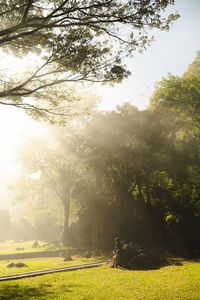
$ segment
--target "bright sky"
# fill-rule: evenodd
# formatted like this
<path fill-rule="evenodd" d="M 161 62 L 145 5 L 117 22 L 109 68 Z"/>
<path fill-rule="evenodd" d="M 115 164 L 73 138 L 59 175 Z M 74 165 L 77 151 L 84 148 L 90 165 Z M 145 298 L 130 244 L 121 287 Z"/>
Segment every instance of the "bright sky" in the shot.
<path fill-rule="evenodd" d="M 8 190 L 7 185 L 13 183 L 16 178 L 18 174 L 18 167 L 15 161 L 15 151 L 20 144 L 20 141 L 24 136 L 42 134 L 43 130 L 40 124 L 32 121 L 23 111 L 20 111 L 12 107 L 8 107 L 0 106 L 0 183 L 0 209 L 5 208 L 11 208 L 11 203 L 12 193 Z"/>
<path fill-rule="evenodd" d="M 155 40 L 144 54 L 135 54 L 133 58 L 128 60 L 128 65 L 129 69 L 132 73 L 132 76 L 113 88 L 105 87 L 101 88 L 101 95 L 103 100 L 101 108 L 112 109 L 117 105 L 122 103 L 128 101 L 140 109 L 145 109 L 149 103 L 149 98 L 152 94 L 155 82 L 160 80 L 169 72 L 175 75 L 180 75 L 185 72 L 188 66 L 195 59 L 197 50 L 200 50 L 200 40 L 199 36 L 200 24 L 200 0 L 175 0 L 176 5 L 169 8 L 169 13 L 178 11 L 181 16 L 174 24 L 169 32 L 157 32 L 155 36 Z"/>
<path fill-rule="evenodd" d="M 199 37 L 200 21 L 200 0 L 176 0 L 176 5 L 171 8 L 170 11 L 178 11 L 181 17 L 174 25 L 170 32 L 160 32 L 156 33 L 155 40 L 144 54 L 135 54 L 134 57 L 128 60 L 128 67 L 132 72 L 132 76 L 113 88 L 109 87 L 102 87 L 98 89 L 102 99 L 101 109 L 114 109 L 116 105 L 129 101 L 140 109 L 146 108 L 149 102 L 149 98 L 152 94 L 155 82 L 160 80 L 170 72 L 173 74 L 180 75 L 186 70 L 188 66 L 195 58 L 197 50 L 200 50 L 200 41 Z M 19 144 L 21 135 L 39 134 L 41 131 L 41 126 L 32 120 L 18 109 L 0 106 L 0 178 L 1 182 L 0 189 L 0 208 L 10 208 L 10 200 L 12 196 L 6 188 L 7 184 L 11 184 L 16 176 L 17 172 L 17 168 L 14 161 L 15 155 L 14 150 Z M 20 67 L 19 64 L 16 69 Z"/>

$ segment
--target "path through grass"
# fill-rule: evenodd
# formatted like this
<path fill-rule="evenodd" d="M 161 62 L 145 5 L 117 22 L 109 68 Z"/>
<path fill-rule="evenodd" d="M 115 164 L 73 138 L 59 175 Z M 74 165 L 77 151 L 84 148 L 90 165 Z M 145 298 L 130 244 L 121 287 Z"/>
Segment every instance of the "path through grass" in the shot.
<path fill-rule="evenodd" d="M 103 256 L 99 257 L 85 258 L 81 258 L 77 256 L 72 256 L 73 261 L 64 261 L 64 258 L 60 257 L 42 258 L 26 259 L 14 260 L 10 260 L 0 261 L 0 276 L 16 274 L 23 273 L 40 270 L 59 268 L 77 265 L 89 263 L 99 261 L 107 260 L 109 258 Z M 15 267 L 11 268 L 7 268 L 7 266 L 11 263 L 18 263 L 21 262 L 27 265 L 29 267 L 17 268 Z"/>
<path fill-rule="evenodd" d="M 0 300 L 8 300 L 12 299 L 17 300 L 42 299 L 57 299 L 61 300 L 72 299 L 89 300 L 93 299 L 102 300 L 132 299 L 155 300 L 163 299 L 170 300 L 174 300 L 178 299 L 183 300 L 196 300 L 200 299 L 200 263 L 188 262 L 184 262 L 182 266 L 170 266 L 164 267 L 158 270 L 144 271 L 132 271 L 117 269 L 111 269 L 108 265 L 96 268 L 71 272 L 53 274 L 32 278 L 9 282 L 2 282 L 0 285 Z"/>

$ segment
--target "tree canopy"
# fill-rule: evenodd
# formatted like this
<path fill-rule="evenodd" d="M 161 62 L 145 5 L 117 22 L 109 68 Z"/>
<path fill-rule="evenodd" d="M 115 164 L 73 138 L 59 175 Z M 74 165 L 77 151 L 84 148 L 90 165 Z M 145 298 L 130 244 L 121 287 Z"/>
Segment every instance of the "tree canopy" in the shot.
<path fill-rule="evenodd" d="M 200 231 L 200 167 L 199 126 L 199 75 L 189 73 L 179 77 L 170 75 L 159 83 L 153 96 L 150 109 L 141 111 L 127 103 L 113 111 L 107 112 L 93 112 L 90 117 L 84 120 L 78 128 L 65 127 L 51 132 L 47 141 L 57 145 L 54 150 L 43 139 L 43 148 L 36 137 L 29 145 L 25 143 L 21 149 L 18 161 L 23 171 L 20 181 L 15 184 L 15 198 L 27 200 L 30 209 L 34 208 L 34 198 L 39 203 L 43 204 L 45 199 L 44 209 L 51 211 L 61 218 L 57 206 L 59 199 L 64 216 L 63 224 L 65 239 L 71 246 L 86 247 L 92 249 L 111 249 L 114 236 L 118 236 L 127 241 L 132 241 L 149 249 L 157 248 L 175 252 L 179 255 L 193 255 L 200 247 L 199 237 Z M 70 206 L 76 213 L 76 218 L 70 218 Z M 36 209 L 39 216 L 42 208 L 38 205 Z M 34 173 L 39 174 L 37 178 L 33 177 Z"/>
<path fill-rule="evenodd" d="M 174 0 L 149 0 L 131 1 L 103 0 L 99 1 L 65 0 L 56 1 L 52 0 L 0 0 L 0 46 L 2 51 L 21 57 L 34 53 L 39 57 L 35 65 L 29 66 L 29 70 L 22 76 L 15 76 L 2 70 L 0 86 L 0 104 L 11 105 L 22 108 L 36 116 L 46 116 L 50 113 L 57 115 L 64 114 L 64 108 L 59 106 L 64 100 L 70 102 L 74 100 L 65 83 L 88 82 L 119 82 L 130 74 L 123 62 L 123 58 L 137 50 L 144 50 L 151 40 L 150 29 L 168 30 L 171 23 L 178 18 L 179 14 L 172 14 L 165 18 L 162 13 L 170 4 L 174 4 Z"/>
<path fill-rule="evenodd" d="M 175 76 L 171 74 L 167 74 L 169 75 L 156 84 L 156 88 L 154 93 L 151 99 L 151 109 L 157 111 L 167 112 L 172 114 L 177 120 L 181 120 L 184 124 L 185 131 L 189 136 L 199 140 L 200 126 L 200 66 L 199 68 L 200 52 L 197 50 L 197 56 L 193 62 L 189 66 L 187 71 L 181 76 Z"/>

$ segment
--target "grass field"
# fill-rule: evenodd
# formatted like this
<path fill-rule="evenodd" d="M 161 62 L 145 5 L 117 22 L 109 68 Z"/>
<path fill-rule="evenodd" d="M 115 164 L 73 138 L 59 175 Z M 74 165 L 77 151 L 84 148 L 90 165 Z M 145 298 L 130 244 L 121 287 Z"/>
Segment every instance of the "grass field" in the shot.
<path fill-rule="evenodd" d="M 72 261 L 64 261 L 63 257 L 50 257 L 38 258 L 30 259 L 10 260 L 6 260 L 0 261 L 0 276 L 16 274 L 29 272 L 39 270 L 58 268 L 66 267 L 71 266 L 89 263 L 92 262 L 100 261 L 108 259 L 107 257 L 102 257 L 104 256 L 98 257 L 86 258 L 82 257 L 74 256 Z M 15 267 L 11 268 L 7 268 L 7 266 L 11 263 L 18 263 L 21 262 L 27 265 L 29 267 L 17 268 Z"/>
<path fill-rule="evenodd" d="M 131 299 L 156 300 L 160 299 L 173 300 L 177 299 L 184 300 L 196 300 L 200 299 L 200 263 L 190 262 L 182 262 L 181 266 L 167 266 L 157 270 L 143 271 L 131 271 L 119 269 L 112 269 L 107 265 L 96 268 L 62 273 L 51 274 L 32 278 L 0 283 L 0 300 L 6 300 L 14 299 L 19 300 L 40 299 L 57 299 L 61 300 L 72 299 L 88 300 L 93 299 L 114 299 Z M 37 258 L 34 263 L 32 259 L 32 268 L 37 267 L 42 267 L 42 263 Z M 52 265 L 60 262 L 51 258 Z M 84 259 L 83 263 L 89 262 L 89 259 Z M 46 261 L 47 265 L 51 263 Z"/>
<path fill-rule="evenodd" d="M 55 299 L 64 300 L 69 299 L 92 300 L 90 299 L 105 300 L 129 299 L 158 300 L 162 299 L 171 300 L 200 300 L 200 263 L 185 261 L 181 261 L 182 265 L 176 265 L 166 266 L 157 270 L 139 271 L 131 271 L 119 269 L 112 269 L 107 265 L 95 268 L 75 271 L 51 274 L 42 276 L 0 283 L 0 300 L 31 300 L 36 299 L 51 300 Z M 22 273 L 38 270 L 56 268 L 88 263 L 107 259 L 107 257 L 82 258 L 77 256 L 73 256 L 73 260 L 66 263 L 62 257 L 41 258 L 0 261 L 0 276 Z M 31 246 L 33 242 L 19 243 L 8 242 L 0 244 L 0 254 L 26 252 L 34 251 Z M 7 265 L 12 262 L 24 262 L 29 267 L 21 268 L 7 268 Z M 55 246 L 51 249 L 48 246 L 43 248 L 41 243 L 41 248 L 35 250 L 56 250 Z M 16 248 L 24 248 L 24 250 L 16 251 Z M 61 248 L 58 245 L 57 249 Z"/>
<path fill-rule="evenodd" d="M 66 248 L 61 245 L 62 244 L 56 246 L 54 245 L 48 245 L 47 243 L 39 241 L 40 248 L 32 248 L 32 245 L 34 241 L 22 242 L 18 242 L 8 241 L 6 242 L 0 243 L 0 254 L 11 254 L 16 253 L 35 252 L 43 251 L 58 250 L 65 250 Z M 24 248 L 23 250 L 18 250 L 21 249 Z"/>

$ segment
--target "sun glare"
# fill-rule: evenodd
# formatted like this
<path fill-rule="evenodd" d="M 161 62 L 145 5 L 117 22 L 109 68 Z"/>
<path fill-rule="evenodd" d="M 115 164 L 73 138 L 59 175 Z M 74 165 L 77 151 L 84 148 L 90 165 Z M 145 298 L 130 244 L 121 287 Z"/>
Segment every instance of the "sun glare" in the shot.
<path fill-rule="evenodd" d="M 12 55 L 11 54 L 9 55 L 1 51 L 0 54 L 1 55 L 0 66 L 1 71 L 6 71 L 7 74 L 8 70 L 15 73 L 24 73 L 25 71 L 30 69 L 30 66 L 32 66 L 36 65 L 39 61 L 39 57 L 34 54 L 29 54 L 23 57 L 24 58 L 19 58 Z"/>
<path fill-rule="evenodd" d="M 11 203 L 12 195 L 7 186 L 14 183 L 15 179 L 19 173 L 19 167 L 16 162 L 16 149 L 19 147 L 23 137 L 38 134 L 42 134 L 41 125 L 33 120 L 25 114 L 25 112 L 17 108 L 11 106 L 7 107 L 6 105 L 0 105 L 0 179 L 1 183 L 0 188 L 0 208 L 11 208 Z M 38 63 L 38 58 L 35 54 L 30 54 L 22 58 L 17 58 L 1 51 L 0 53 L 1 57 L 0 62 L 0 72 L 2 81 L 0 82 L 4 85 L 7 80 L 9 83 L 9 77 L 13 77 L 14 79 L 23 78 L 24 72 L 28 71 Z"/>
<path fill-rule="evenodd" d="M 0 178 L 1 182 L 0 191 L 0 208 L 11 208 L 11 201 L 12 195 L 8 190 L 7 186 L 13 184 L 16 178 L 19 173 L 19 166 L 16 162 L 16 151 L 20 146 L 20 144 L 23 138 L 33 135 L 42 135 L 44 129 L 42 125 L 32 120 L 22 111 L 16 108 L 12 107 L 4 107 L 2 104 L 0 107 Z"/>
<path fill-rule="evenodd" d="M 32 134 L 38 131 L 39 125 L 28 117 L 23 111 L 14 107 L 1 105 L 0 108 L 0 139 L 1 143 L 0 152 L 0 165 L 7 165 L 10 161 L 11 158 L 13 158 L 13 154 L 16 147 L 20 142 L 20 136 L 28 134 Z M 34 54 L 30 54 L 22 58 L 24 59 L 14 57 L 13 55 L 9 55 L 5 53 L 1 52 L 0 68 L 2 75 L 5 71 L 6 73 L 11 72 L 21 75 L 30 67 L 30 65 L 34 66 L 38 61 L 38 57 Z"/>

